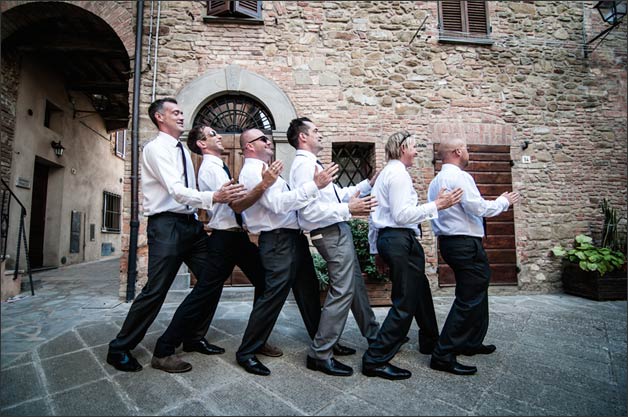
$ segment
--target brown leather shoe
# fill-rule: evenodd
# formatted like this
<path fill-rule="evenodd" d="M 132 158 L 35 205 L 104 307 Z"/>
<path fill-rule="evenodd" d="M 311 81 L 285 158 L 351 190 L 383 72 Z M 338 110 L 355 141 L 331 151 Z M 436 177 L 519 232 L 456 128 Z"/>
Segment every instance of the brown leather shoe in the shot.
<path fill-rule="evenodd" d="M 268 343 L 265 343 L 262 347 L 257 350 L 256 353 L 262 355 L 270 357 L 280 357 L 284 354 L 283 353 L 279 348 Z"/>
<path fill-rule="evenodd" d="M 151 362 L 151 366 L 156 369 L 162 370 L 166 372 L 173 373 L 181 373 L 190 371 L 192 368 L 191 364 L 182 360 L 175 355 L 172 355 L 160 358 L 153 356 Z"/>

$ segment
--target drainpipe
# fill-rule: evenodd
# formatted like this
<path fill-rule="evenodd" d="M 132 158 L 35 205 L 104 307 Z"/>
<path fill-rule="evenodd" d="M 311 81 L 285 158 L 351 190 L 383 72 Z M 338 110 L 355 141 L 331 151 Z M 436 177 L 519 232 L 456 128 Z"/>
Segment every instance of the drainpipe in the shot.
<path fill-rule="evenodd" d="M 139 110 L 141 77 L 142 37 L 144 1 L 140 0 L 137 2 L 136 23 L 136 37 L 134 67 L 133 106 L 132 113 L 132 144 L 131 157 L 132 161 L 131 176 L 131 212 L 130 229 L 129 246 L 127 270 L 127 287 L 126 302 L 132 301 L 135 297 L 135 287 L 137 275 L 137 250 L 139 226 L 138 203 L 138 183 L 139 131 Z"/>

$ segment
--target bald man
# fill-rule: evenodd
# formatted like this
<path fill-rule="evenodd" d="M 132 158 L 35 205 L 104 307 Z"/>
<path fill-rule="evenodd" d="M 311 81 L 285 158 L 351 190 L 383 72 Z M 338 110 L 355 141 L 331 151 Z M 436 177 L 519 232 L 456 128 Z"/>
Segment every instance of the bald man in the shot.
<path fill-rule="evenodd" d="M 488 289 L 491 273 L 487 256 L 482 243 L 482 238 L 485 234 L 482 218 L 496 216 L 508 210 L 509 206 L 520 200 L 517 192 L 505 192 L 495 200 L 485 200 L 481 195 L 472 176 L 464 171 L 469 162 L 469 154 L 465 140 L 458 138 L 444 140 L 439 146 L 439 153 L 443 163 L 442 169 L 430 184 L 428 191 L 428 201 L 435 201 L 440 189 L 452 190 L 460 187 L 463 191 L 461 202 L 440 212 L 438 217 L 431 220 L 432 225 L 442 257 L 454 271 L 456 283 L 455 299 L 433 352 L 430 365 L 432 369 L 460 375 L 470 375 L 477 372 L 477 367 L 460 364 L 455 357 L 460 354 L 470 356 L 478 354 L 491 354 L 496 350 L 496 346 L 482 344 L 487 332 L 489 320 L 488 299 Z"/>

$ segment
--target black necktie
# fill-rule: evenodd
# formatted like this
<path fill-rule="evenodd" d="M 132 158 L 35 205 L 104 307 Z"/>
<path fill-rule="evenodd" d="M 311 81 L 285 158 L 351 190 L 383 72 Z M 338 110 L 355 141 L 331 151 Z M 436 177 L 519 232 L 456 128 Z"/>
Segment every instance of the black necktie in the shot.
<path fill-rule="evenodd" d="M 335 184 L 333 183 L 331 184 L 335 194 L 339 204 L 340 202 L 341 204 L 341 199 L 340 199 L 335 187 Z M 318 160 L 317 159 L 316 163 L 321 166 L 320 167 L 324 169 L 324 167 L 322 163 Z"/>
<path fill-rule="evenodd" d="M 237 223 L 240 227 L 243 227 L 243 222 L 242 215 L 239 213 L 237 213 L 234 211 L 235 218 Z M 223 161 L 223 169 L 226 173 L 230 181 L 232 178 L 230 171 L 227 165 Z"/>
<path fill-rule="evenodd" d="M 180 150 L 183 164 L 183 168 L 184 178 L 186 188 L 190 187 L 189 186 L 187 172 L 187 163 L 184 150 L 181 142 L 179 141 L 178 140 L 177 145 L 177 146 Z M 186 205 L 186 209 L 190 209 L 189 205 Z"/>

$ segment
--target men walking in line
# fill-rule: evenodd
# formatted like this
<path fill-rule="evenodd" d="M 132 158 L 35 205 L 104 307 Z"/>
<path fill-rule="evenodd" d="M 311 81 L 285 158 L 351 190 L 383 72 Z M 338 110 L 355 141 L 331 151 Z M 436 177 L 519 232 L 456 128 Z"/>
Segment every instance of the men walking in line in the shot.
<path fill-rule="evenodd" d="M 432 369 L 463 375 L 469 375 L 477 372 L 477 367 L 460 364 L 457 360 L 456 355 L 490 354 L 496 350 L 496 346 L 482 344 L 487 332 L 489 320 L 488 299 L 488 288 L 491 274 L 488 259 L 482 244 L 482 237 L 486 234 L 483 225 L 483 218 L 496 216 L 502 213 L 519 200 L 518 192 L 505 192 L 495 200 L 485 200 L 481 195 L 472 176 L 464 171 L 469 162 L 469 154 L 465 140 L 458 138 L 451 138 L 440 143 L 439 151 L 443 164 L 442 169 L 430 184 L 428 191 L 428 201 L 435 201 L 441 188 L 449 190 L 460 188 L 464 191 L 460 203 L 440 213 L 438 218 L 431 220 L 434 232 L 437 237 L 441 255 L 454 272 L 456 283 L 455 299 L 442 330 L 437 344 L 433 352 L 430 365 Z"/>
<path fill-rule="evenodd" d="M 154 368 L 170 372 L 185 372 L 192 369 L 192 365 L 178 358 L 174 353 L 179 344 L 195 340 L 197 328 L 196 324 L 205 319 L 218 302 L 222 291 L 223 280 L 209 274 L 208 237 L 201 222 L 197 220 L 194 213 L 197 207 L 211 210 L 214 204 L 231 202 L 244 194 L 243 185 L 226 183 L 218 191 L 197 191 L 190 155 L 179 140 L 184 128 L 184 116 L 176 100 L 171 97 L 153 101 L 148 110 L 149 116 L 160 132 L 156 137 L 144 146 L 142 156 L 142 183 L 144 215 L 148 217 L 147 232 L 149 256 L 148 261 L 148 280 L 141 292 L 135 299 L 116 338 L 110 342 L 106 361 L 120 371 L 140 371 L 142 367 L 130 352 L 140 343 L 159 312 L 169 289 L 182 263 L 186 264 L 198 279 L 197 284 L 177 309 L 168 327 L 156 343 L 151 364 Z"/>
<path fill-rule="evenodd" d="M 279 174 L 280 163 L 275 163 L 259 174 L 260 183 L 252 184 L 245 196 L 228 204 L 215 204 L 211 212 L 211 217 L 208 225 L 212 230 L 208 243 L 210 260 L 210 275 L 226 281 L 236 265 L 240 268 L 254 286 L 254 304 L 264 292 L 264 269 L 260 260 L 258 247 L 250 241 L 248 234 L 244 227 L 241 212 L 255 203 L 267 189 L 273 185 Z M 192 152 L 204 156 L 198 172 L 198 188 L 202 191 L 213 191 L 232 179 L 229 169 L 221 158 L 224 147 L 222 143 L 222 136 L 209 126 L 199 125 L 190 130 L 187 140 L 188 147 Z M 208 317 L 200 323 L 196 340 L 182 347 L 184 351 L 194 351 L 206 354 L 217 354 L 224 353 L 224 349 L 208 343 L 205 337 L 215 312 L 215 307 Z M 263 344 L 256 353 L 276 357 L 283 355 L 280 349 L 269 344 Z"/>
<path fill-rule="evenodd" d="M 319 198 L 320 194 L 319 190 L 327 186 L 333 180 L 338 168 L 334 164 L 326 169 L 316 170 L 311 180 L 297 188 L 291 189 L 282 178 L 264 192 L 259 200 L 244 212 L 246 224 L 251 232 L 259 234 L 259 248 L 261 260 L 265 270 L 265 291 L 254 305 L 240 346 L 236 354 L 236 360 L 247 372 L 258 375 L 270 375 L 270 370 L 254 355 L 267 340 L 275 324 L 291 288 L 294 290 L 295 297 L 308 332 L 312 338 L 318 326 L 320 310 L 318 283 L 314 270 L 307 240 L 300 230 L 297 220 L 296 210 Z M 272 141 L 256 128 L 241 133 L 240 144 L 245 158 L 239 180 L 247 189 L 260 182 L 260 177 L 270 164 L 271 169 L 281 170 L 283 166 L 280 161 L 270 162 L 273 155 Z"/>
<path fill-rule="evenodd" d="M 353 215 L 367 215 L 377 205 L 376 200 L 368 196 L 361 198 L 357 196 L 369 194 L 372 186 L 367 179 L 354 187 L 341 188 L 331 184 L 321 190 L 321 197 L 299 210 L 299 224 L 303 230 L 309 231 L 312 242 L 327 263 L 330 280 L 330 288 L 322 309 L 319 327 L 308 353 L 306 364 L 309 369 L 323 372 L 330 375 L 343 376 L 350 376 L 353 372 L 352 368 L 334 359 L 334 348 L 344 328 L 350 308 L 362 333 L 369 341 L 374 339 L 379 327 L 369 303 L 353 242 L 350 228 L 346 221 Z M 291 121 L 287 134 L 289 143 L 297 150 L 290 174 L 290 182 L 296 189 L 311 179 L 316 170 L 323 168 L 316 157 L 322 148 L 320 141 L 321 137 L 317 127 L 308 118 L 299 118 Z M 352 348 L 350 353 L 356 353 Z"/>
<path fill-rule="evenodd" d="M 459 202 L 462 194 L 462 189 L 457 189 L 450 193 L 440 190 L 434 202 L 418 205 L 418 199 L 408 168 L 412 166 L 417 153 L 415 137 L 407 132 L 397 132 L 388 139 L 385 148 L 387 164 L 379 174 L 372 191 L 372 195 L 377 198 L 378 204 L 371 217 L 369 238 L 377 240 L 369 243 L 377 248 L 377 252 L 389 266 L 392 285 L 391 299 L 392 305 L 375 339 L 363 356 L 362 373 L 367 376 L 375 376 L 391 380 L 411 378 L 411 372 L 389 363 L 401 346 L 415 316 L 419 327 L 419 351 L 430 354 L 438 338 L 438 329 L 429 282 L 425 274 L 425 255 L 419 240 L 422 234 L 419 225 L 423 220 L 438 218 L 439 212 Z"/>

